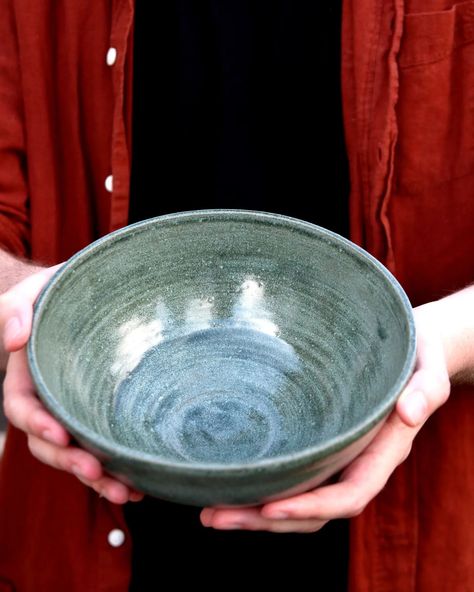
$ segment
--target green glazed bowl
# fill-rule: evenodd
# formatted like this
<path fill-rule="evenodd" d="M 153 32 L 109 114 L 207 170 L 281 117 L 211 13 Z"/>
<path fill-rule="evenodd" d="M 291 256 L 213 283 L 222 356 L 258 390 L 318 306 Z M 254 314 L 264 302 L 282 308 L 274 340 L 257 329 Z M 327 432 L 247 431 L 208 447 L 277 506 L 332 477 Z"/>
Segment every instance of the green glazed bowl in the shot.
<path fill-rule="evenodd" d="M 41 400 L 83 447 L 96 453 L 108 471 L 140 490 L 163 499 L 202 506 L 255 504 L 295 494 L 316 486 L 348 464 L 374 437 L 412 373 L 415 359 L 415 329 L 409 300 L 391 274 L 369 254 L 340 236 L 306 222 L 278 215 L 240 210 L 206 210 L 169 215 L 134 224 L 102 238 L 72 257 L 46 285 L 36 304 L 28 350 L 30 369 Z"/>

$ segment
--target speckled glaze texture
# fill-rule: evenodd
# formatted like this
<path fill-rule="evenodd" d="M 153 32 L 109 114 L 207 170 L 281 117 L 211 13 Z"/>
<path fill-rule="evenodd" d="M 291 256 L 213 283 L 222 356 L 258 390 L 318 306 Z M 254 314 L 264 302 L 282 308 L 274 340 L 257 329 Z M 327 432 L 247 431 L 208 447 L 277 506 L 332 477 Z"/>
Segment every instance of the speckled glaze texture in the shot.
<path fill-rule="evenodd" d="M 109 471 L 147 493 L 170 500 L 197 505 L 255 504 L 312 488 L 343 467 L 368 444 L 382 424 L 413 370 L 416 338 L 410 304 L 399 285 L 383 266 L 350 242 L 317 226 L 279 215 L 233 210 L 176 213 L 136 224 L 102 238 L 73 257 L 48 283 L 36 304 L 32 336 L 28 347 L 30 366 L 40 397 L 83 446 L 99 455 Z"/>

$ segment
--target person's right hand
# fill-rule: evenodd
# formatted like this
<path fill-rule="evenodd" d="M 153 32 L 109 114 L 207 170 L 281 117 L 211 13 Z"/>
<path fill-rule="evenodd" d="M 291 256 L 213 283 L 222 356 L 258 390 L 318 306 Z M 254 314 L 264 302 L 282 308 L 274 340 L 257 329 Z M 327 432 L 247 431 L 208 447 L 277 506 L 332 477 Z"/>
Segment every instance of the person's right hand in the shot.
<path fill-rule="evenodd" d="M 84 483 L 113 503 L 122 504 L 128 501 L 138 501 L 143 498 L 143 494 L 133 490 L 105 473 L 99 460 L 86 451 L 71 444 L 71 437 L 61 424 L 48 412 L 37 397 L 29 372 L 25 347 L 30 335 L 33 312 L 33 305 L 43 286 L 60 265 L 36 272 L 22 281 L 0 296 L 0 333 L 3 337 L 5 351 L 10 352 L 4 384 L 4 408 L 7 419 L 16 427 L 27 434 L 29 451 L 42 462 L 55 468 L 72 473 Z"/>

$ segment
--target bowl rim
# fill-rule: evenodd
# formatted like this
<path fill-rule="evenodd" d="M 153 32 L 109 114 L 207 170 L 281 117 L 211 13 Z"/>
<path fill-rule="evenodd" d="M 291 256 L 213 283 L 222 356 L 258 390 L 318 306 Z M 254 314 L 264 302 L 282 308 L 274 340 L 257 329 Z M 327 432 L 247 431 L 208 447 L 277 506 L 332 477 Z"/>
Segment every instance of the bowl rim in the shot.
<path fill-rule="evenodd" d="M 411 304 L 406 293 L 398 281 L 384 265 L 364 249 L 343 236 L 318 225 L 293 217 L 274 213 L 242 209 L 205 209 L 171 213 L 137 222 L 114 231 L 94 241 L 76 253 L 65 262 L 46 283 L 35 302 L 30 339 L 27 344 L 27 356 L 30 372 L 38 394 L 45 406 L 61 424 L 87 448 L 92 448 L 112 460 L 118 456 L 123 461 L 150 465 L 170 472 L 200 475 L 212 472 L 221 475 L 234 475 L 251 471 L 294 466 L 303 466 L 341 451 L 370 431 L 389 414 L 409 380 L 415 368 L 417 340 L 415 322 Z M 293 452 L 245 463 L 222 463 L 174 461 L 146 452 L 139 451 L 104 437 L 77 420 L 62 406 L 50 391 L 41 374 L 35 350 L 41 314 L 58 285 L 79 265 L 108 243 L 114 243 L 138 232 L 144 232 L 150 227 L 169 223 L 176 224 L 188 221 L 193 223 L 219 219 L 223 220 L 230 217 L 233 222 L 249 221 L 288 227 L 313 236 L 325 237 L 348 253 L 361 259 L 370 267 L 379 272 L 402 306 L 408 331 L 408 341 L 404 364 L 396 382 L 383 399 L 365 419 L 338 435 L 322 443 Z"/>

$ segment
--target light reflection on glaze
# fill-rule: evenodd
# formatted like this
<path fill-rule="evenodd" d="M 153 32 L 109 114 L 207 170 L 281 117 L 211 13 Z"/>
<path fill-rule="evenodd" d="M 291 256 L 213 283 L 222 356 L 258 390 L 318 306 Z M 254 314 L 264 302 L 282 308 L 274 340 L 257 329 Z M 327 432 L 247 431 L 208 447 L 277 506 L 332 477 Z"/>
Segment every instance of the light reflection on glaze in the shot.
<path fill-rule="evenodd" d="M 140 319 L 136 318 L 132 319 L 122 324 L 118 329 L 119 339 L 115 361 L 111 368 L 111 373 L 119 383 L 138 365 L 146 352 L 151 348 L 163 341 L 163 321 L 159 318 L 147 323 L 141 323 Z"/>
<path fill-rule="evenodd" d="M 262 281 L 249 277 L 241 285 L 239 289 L 239 297 L 233 308 L 233 314 L 232 321 L 237 321 L 249 328 L 252 328 L 263 333 L 273 336 L 278 336 L 279 332 L 279 328 L 272 320 L 273 314 L 266 308 L 264 295 L 265 289 Z"/>
<path fill-rule="evenodd" d="M 195 298 L 190 301 L 185 313 L 184 334 L 193 331 L 204 330 L 212 326 L 213 316 L 213 306 L 214 298 Z"/>
<path fill-rule="evenodd" d="M 162 301 L 157 302 L 155 310 L 156 318 L 150 321 L 143 322 L 137 316 L 119 326 L 118 331 L 118 342 L 116 352 L 115 361 L 111 368 L 111 372 L 116 382 L 116 388 L 139 364 L 147 352 L 165 339 L 164 333 L 175 336 L 181 336 L 221 325 L 229 325 L 249 328 L 271 336 L 279 336 L 279 326 L 274 323 L 272 314 L 265 305 L 265 287 L 262 281 L 252 276 L 245 278 L 237 290 L 238 296 L 232 310 L 232 316 L 227 319 L 216 319 L 214 315 L 214 296 L 194 298 L 189 301 L 183 315 L 185 321 L 181 323 L 174 319 L 169 310 Z"/>

